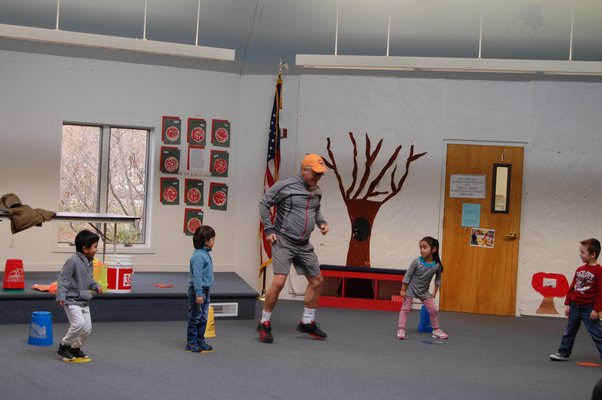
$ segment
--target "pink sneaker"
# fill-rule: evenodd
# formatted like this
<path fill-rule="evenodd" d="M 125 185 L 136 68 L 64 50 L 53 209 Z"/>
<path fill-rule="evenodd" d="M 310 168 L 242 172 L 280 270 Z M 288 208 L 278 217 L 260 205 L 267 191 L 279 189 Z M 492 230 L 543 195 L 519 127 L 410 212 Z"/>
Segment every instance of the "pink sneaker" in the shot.
<path fill-rule="evenodd" d="M 397 339 L 400 340 L 405 340 L 406 336 L 405 334 L 405 330 L 401 328 L 400 327 L 397 331 Z"/>
<path fill-rule="evenodd" d="M 432 337 L 436 339 L 448 339 L 448 335 L 441 329 L 434 329 L 432 333 Z"/>

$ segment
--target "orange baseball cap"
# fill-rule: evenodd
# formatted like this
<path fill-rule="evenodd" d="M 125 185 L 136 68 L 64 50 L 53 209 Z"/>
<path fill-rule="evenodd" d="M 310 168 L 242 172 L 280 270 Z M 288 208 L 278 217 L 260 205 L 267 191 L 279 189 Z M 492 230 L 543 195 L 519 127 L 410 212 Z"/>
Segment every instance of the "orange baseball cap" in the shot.
<path fill-rule="evenodd" d="M 301 162 L 302 168 L 311 168 L 312 171 L 316 173 L 326 173 L 327 169 L 321 156 L 312 153 L 307 155 L 303 158 Z"/>

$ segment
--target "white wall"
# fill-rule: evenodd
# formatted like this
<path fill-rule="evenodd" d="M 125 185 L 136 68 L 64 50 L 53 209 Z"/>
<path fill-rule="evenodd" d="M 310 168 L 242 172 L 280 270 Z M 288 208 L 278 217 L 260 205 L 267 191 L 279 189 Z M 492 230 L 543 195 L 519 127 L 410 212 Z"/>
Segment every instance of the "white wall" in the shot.
<path fill-rule="evenodd" d="M 24 203 L 36 208 L 57 210 L 60 155 L 60 136 L 63 121 L 109 123 L 153 128 L 153 156 L 155 163 L 151 170 L 151 253 L 135 255 L 135 266 L 137 271 L 186 271 L 189 258 L 193 248 L 191 237 L 183 235 L 183 198 L 180 206 L 164 206 L 159 203 L 159 184 L 158 159 L 161 142 L 161 118 L 165 115 L 181 116 L 185 128 L 187 117 L 207 118 L 209 127 L 212 118 L 227 119 L 232 122 L 233 144 L 230 149 L 231 171 L 229 178 L 214 180 L 230 184 L 232 195 L 236 197 L 235 176 L 240 167 L 238 142 L 240 135 L 239 118 L 240 75 L 124 63 L 0 51 L 0 118 L 3 122 L 0 131 L 1 145 L 0 152 L 0 194 L 15 192 Z M 0 223 L 0 259 L 13 258 L 24 258 L 26 271 L 45 270 L 59 270 L 67 254 L 52 252 L 53 234 L 53 221 L 11 236 L 8 220 Z M 205 223 L 216 227 L 219 237 L 215 250 L 216 270 L 234 271 L 234 253 L 231 246 L 235 234 L 237 201 L 230 201 L 227 212 L 210 210 L 207 206 L 203 207 Z M 210 178 L 205 178 L 205 197 L 208 193 Z M 10 239 L 15 239 L 15 248 L 9 248 Z M 182 160 L 186 160 L 186 152 L 182 151 Z"/>
<path fill-rule="evenodd" d="M 443 152 L 445 139 L 526 142 L 518 286 L 517 314 L 532 314 L 542 298 L 531 287 L 531 274 L 540 271 L 563 273 L 570 279 L 578 263 L 577 242 L 585 237 L 601 237 L 602 160 L 602 83 L 583 82 L 511 81 L 330 76 L 284 77 L 282 127 L 288 128 L 288 138 L 282 141 L 282 177 L 297 173 L 299 158 L 307 152 L 325 153 L 327 135 L 331 137 L 339 162 L 349 162 L 351 146 L 346 132 L 353 131 L 362 150 L 366 131 L 374 141 L 386 138 L 381 157 L 386 157 L 398 143 L 404 145 L 400 159 L 406 159 L 410 143 L 429 154 L 413 163 L 403 191 L 381 208 L 372 233 L 372 264 L 381 267 L 405 267 L 416 254 L 416 239 L 427 234 L 440 234 Z M 162 115 L 228 119 L 233 123 L 230 153 L 229 199 L 228 212 L 214 211 L 205 206 L 205 222 L 218 231 L 214 255 L 216 271 L 235 271 L 257 290 L 262 289 L 258 274 L 258 201 L 262 193 L 268 127 L 276 76 L 245 76 L 205 71 L 0 51 L 0 139 L 0 195 L 14 191 L 26 204 L 51 210 L 57 207 L 61 125 L 64 120 L 102 122 L 154 128 L 154 158 L 158 159 Z M 192 248 L 190 237 L 182 235 L 183 206 L 163 206 L 158 201 L 159 172 L 155 161 L 152 178 L 152 253 L 135 255 L 137 271 L 185 271 Z M 26 270 L 58 271 L 67 254 L 52 252 L 53 221 L 11 236 L 8 220 L 0 223 L 0 262 L 7 258 L 24 258 Z M 323 211 L 332 229 L 327 236 L 314 235 L 313 240 L 322 263 L 342 264 L 345 260 L 350 228 L 334 176 L 327 174 L 321 183 L 324 193 Z M 302 293 L 305 281 L 294 276 L 284 298 L 299 298 L 287 292 Z M 15 248 L 9 248 L 10 239 L 15 239 Z"/>
<path fill-rule="evenodd" d="M 503 81 L 356 77 L 336 76 L 302 76 L 300 83 L 299 118 L 299 155 L 321 143 L 326 154 L 326 136 L 331 136 L 337 163 L 352 165 L 352 147 L 346 132 L 353 131 L 358 141 L 358 150 L 363 161 L 364 133 L 368 131 L 374 147 L 380 138 L 384 138 L 381 166 L 398 144 L 404 145 L 399 163 L 401 170 L 412 143 L 416 152 L 429 152 L 426 156 L 412 163 L 409 177 L 400 193 L 381 208 L 374 225 L 371 242 L 372 266 L 405 268 L 417 254 L 417 240 L 426 235 L 440 235 L 442 175 L 445 140 L 522 142 L 526 145 L 518 279 L 517 314 L 533 314 L 542 297 L 531 288 L 531 276 L 536 272 L 564 273 L 569 283 L 578 264 L 578 242 L 589 237 L 601 238 L 602 152 L 602 83 L 535 81 Z M 322 263 L 344 264 L 350 233 L 348 217 L 333 174 L 327 174 L 320 185 L 325 193 L 322 210 L 330 224 L 331 231 L 327 237 L 316 239 L 318 254 Z M 557 309 L 564 299 L 556 299 Z"/>

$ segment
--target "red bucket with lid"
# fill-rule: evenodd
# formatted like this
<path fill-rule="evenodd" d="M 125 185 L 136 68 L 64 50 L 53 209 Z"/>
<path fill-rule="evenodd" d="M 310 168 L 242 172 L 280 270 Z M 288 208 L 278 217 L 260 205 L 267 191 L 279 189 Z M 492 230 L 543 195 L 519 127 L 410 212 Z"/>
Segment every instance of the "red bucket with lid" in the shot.
<path fill-rule="evenodd" d="M 3 282 L 3 290 L 25 290 L 25 281 L 24 276 L 23 261 L 20 259 L 7 259 L 5 266 Z"/>

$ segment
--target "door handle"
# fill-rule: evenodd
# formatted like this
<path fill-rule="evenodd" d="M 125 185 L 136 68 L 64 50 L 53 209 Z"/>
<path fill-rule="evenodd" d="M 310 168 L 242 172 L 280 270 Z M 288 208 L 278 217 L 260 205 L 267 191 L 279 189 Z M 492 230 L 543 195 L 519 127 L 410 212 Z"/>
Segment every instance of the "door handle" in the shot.
<path fill-rule="evenodd" d="M 509 234 L 504 235 L 504 239 L 508 240 L 512 240 L 512 241 L 517 239 L 518 237 L 518 235 L 516 233 L 512 232 Z"/>

